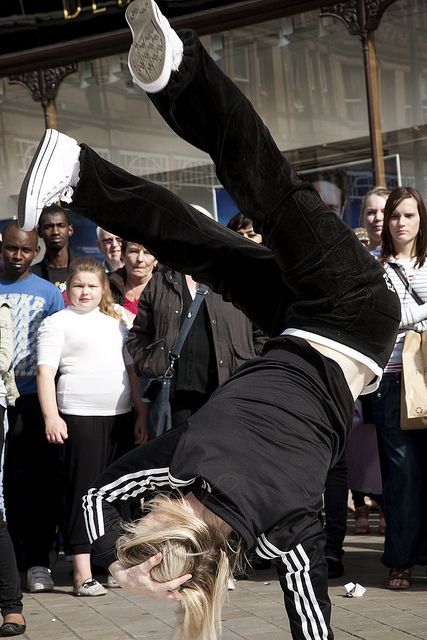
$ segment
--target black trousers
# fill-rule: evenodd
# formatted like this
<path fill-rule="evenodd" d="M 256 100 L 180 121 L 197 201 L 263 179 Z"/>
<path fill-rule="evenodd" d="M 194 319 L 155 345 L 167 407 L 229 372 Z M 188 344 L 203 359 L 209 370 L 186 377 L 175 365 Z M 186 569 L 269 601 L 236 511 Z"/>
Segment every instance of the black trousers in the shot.
<path fill-rule="evenodd" d="M 198 392 L 184 391 L 175 391 L 174 397 L 171 400 L 172 424 L 175 427 L 187 420 L 207 402 L 210 396 L 210 394 Z"/>
<path fill-rule="evenodd" d="M 25 567 L 40 566 L 49 567 L 49 554 L 53 547 L 54 536 L 59 516 L 60 492 L 59 459 L 60 450 L 58 446 L 49 444 L 46 438 L 44 421 L 36 393 L 17 398 L 15 407 L 8 407 L 9 430 L 7 437 L 4 480 L 5 503 L 8 525 L 15 547 L 19 547 L 23 542 Z"/>
<path fill-rule="evenodd" d="M 64 445 L 65 522 L 68 543 L 72 554 L 90 553 L 91 547 L 87 533 L 82 506 L 82 498 L 96 478 L 113 462 L 133 448 L 134 444 L 134 436 L 133 432 L 134 420 L 133 412 L 113 416 L 87 416 L 61 415 L 67 424 L 68 438 Z"/>
<path fill-rule="evenodd" d="M 0 517 L 0 610 L 3 617 L 12 613 L 21 613 L 23 608 L 22 601 L 22 595 L 19 575 L 13 546 L 6 523 Z M 0 461 L 2 455 L 4 440 L 4 417 L 5 409 L 0 404 Z"/>
<path fill-rule="evenodd" d="M 214 161 L 219 179 L 239 206 L 253 219 L 268 248 L 246 240 L 204 216 L 169 191 L 126 172 L 102 159 L 86 145 L 82 145 L 80 178 L 73 202 L 73 209 L 115 234 L 148 246 L 161 263 L 191 275 L 198 281 L 206 283 L 241 310 L 268 335 L 277 336 L 286 326 L 299 327 L 338 341 L 365 354 L 384 368 L 393 348 L 400 315 L 399 301 L 382 268 L 366 251 L 351 231 L 325 205 L 310 184 L 299 179 L 276 145 L 250 103 L 209 57 L 192 32 L 183 32 L 184 58 L 178 72 L 173 72 L 165 91 L 149 96 L 166 121 L 181 137 L 209 154 Z"/>
<path fill-rule="evenodd" d="M 393 347 L 400 317 L 400 304 L 394 291 L 389 288 L 383 269 L 366 251 L 352 233 L 324 204 L 312 187 L 297 177 L 249 102 L 208 56 L 193 32 L 181 32 L 184 43 L 184 58 L 178 72 L 174 72 L 164 91 L 149 96 L 166 121 L 181 137 L 210 155 L 215 164 L 218 177 L 240 208 L 252 218 L 267 247 L 249 241 L 211 221 L 167 190 L 134 176 L 103 160 L 89 147 L 82 145 L 80 178 L 73 201 L 73 209 L 119 236 L 146 245 L 161 262 L 207 284 L 240 309 L 268 335 L 275 336 L 287 327 L 297 327 L 337 341 L 366 355 L 383 368 Z M 319 523 L 317 538 L 311 541 L 309 552 L 299 543 L 284 556 L 281 581 L 294 638 L 332 638 L 322 531 Z M 321 477 L 325 477 L 332 455 L 331 450 L 322 461 Z M 198 415 L 215 408 L 211 401 L 191 419 L 194 424 Z M 343 451 L 344 442 L 339 442 L 336 450 Z M 286 464 L 293 465 L 291 454 Z"/>
<path fill-rule="evenodd" d="M 343 545 L 347 529 L 348 475 L 345 455 L 342 455 L 333 467 L 329 471 L 325 485 L 324 500 L 325 524 L 325 528 L 327 540 L 326 544 L 325 553 L 326 557 L 336 560 L 340 560 L 343 554 Z"/>

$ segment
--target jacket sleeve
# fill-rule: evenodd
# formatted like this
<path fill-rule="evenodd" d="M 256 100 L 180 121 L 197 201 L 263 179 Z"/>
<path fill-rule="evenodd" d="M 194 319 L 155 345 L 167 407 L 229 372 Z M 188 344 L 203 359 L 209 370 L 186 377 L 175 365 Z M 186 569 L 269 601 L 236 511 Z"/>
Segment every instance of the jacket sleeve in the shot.
<path fill-rule="evenodd" d="M 122 532 L 120 525 L 121 520 L 120 504 L 138 501 L 162 490 L 171 491 L 171 486 L 169 480 L 169 466 L 176 448 L 181 436 L 187 428 L 187 424 L 179 428 L 173 429 L 141 446 L 134 449 L 107 468 L 83 497 L 83 508 L 87 532 L 98 561 L 107 567 L 116 560 L 116 543 Z"/>
<path fill-rule="evenodd" d="M 133 361 L 135 371 L 138 376 L 142 376 L 144 363 L 148 354 L 145 348 L 152 343 L 155 333 L 155 328 L 153 320 L 152 289 L 150 285 L 151 281 L 144 290 L 139 300 L 138 307 L 138 313 L 129 332 L 125 345 L 127 350 Z"/>
<path fill-rule="evenodd" d="M 257 356 L 262 354 L 263 349 L 266 342 L 268 338 L 253 322 L 252 325 L 252 333 L 254 349 Z"/>
<path fill-rule="evenodd" d="M 13 334 L 11 312 L 9 306 L 6 304 L 2 304 L 0 308 L 0 375 L 5 374 L 9 369 L 12 361 L 13 353 Z"/>
<path fill-rule="evenodd" d="M 409 306 L 402 308 L 402 315 L 400 324 L 400 328 L 410 328 L 408 329 L 416 328 L 416 330 L 422 330 L 422 331 L 426 329 L 427 311 L 427 303 L 420 305 L 412 304 Z M 423 325 L 419 328 L 414 326 L 424 321 Z"/>

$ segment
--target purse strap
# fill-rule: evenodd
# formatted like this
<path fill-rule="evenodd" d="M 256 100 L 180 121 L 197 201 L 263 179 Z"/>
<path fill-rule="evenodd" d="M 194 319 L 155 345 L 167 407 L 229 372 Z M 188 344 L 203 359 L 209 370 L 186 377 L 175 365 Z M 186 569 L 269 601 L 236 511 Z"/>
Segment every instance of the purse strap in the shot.
<path fill-rule="evenodd" d="M 412 289 L 409 282 L 405 276 L 402 272 L 400 265 L 393 263 L 387 263 L 392 268 L 404 285 L 406 289 L 409 293 L 414 299 L 418 305 L 424 304 L 424 301 L 415 290 Z"/>
<path fill-rule="evenodd" d="M 194 322 L 201 305 L 205 297 L 209 293 L 209 288 L 205 285 L 202 284 L 197 288 L 195 297 L 187 312 L 181 327 L 176 341 L 169 354 L 170 365 L 164 375 L 167 378 L 172 378 L 174 374 L 174 367 L 175 361 L 179 359 L 183 345 Z"/>

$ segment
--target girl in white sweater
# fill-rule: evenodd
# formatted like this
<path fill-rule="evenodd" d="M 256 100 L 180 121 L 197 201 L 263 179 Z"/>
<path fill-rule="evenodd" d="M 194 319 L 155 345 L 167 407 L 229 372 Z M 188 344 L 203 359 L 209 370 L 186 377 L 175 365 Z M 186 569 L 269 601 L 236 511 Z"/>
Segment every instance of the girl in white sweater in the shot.
<path fill-rule="evenodd" d="M 67 290 L 70 306 L 46 319 L 41 325 L 38 336 L 38 364 L 37 371 L 38 393 L 45 421 L 46 435 L 49 442 L 64 445 L 66 516 L 66 529 L 73 556 L 74 578 L 74 594 L 80 596 L 94 596 L 106 594 L 105 588 L 92 578 L 90 562 L 90 544 L 87 536 L 81 504 L 84 493 L 96 477 L 116 458 L 132 448 L 134 440 L 134 421 L 131 404 L 131 387 L 135 381 L 126 370 L 122 353 L 123 342 L 128 331 L 112 299 L 107 278 L 100 262 L 90 258 L 80 258 L 73 262 L 67 282 Z M 138 413 L 135 435 L 137 442 L 144 442 L 146 435 L 139 418 L 145 407 L 134 393 L 132 398 Z M 55 390 L 55 379 L 58 369 L 60 376 Z"/>

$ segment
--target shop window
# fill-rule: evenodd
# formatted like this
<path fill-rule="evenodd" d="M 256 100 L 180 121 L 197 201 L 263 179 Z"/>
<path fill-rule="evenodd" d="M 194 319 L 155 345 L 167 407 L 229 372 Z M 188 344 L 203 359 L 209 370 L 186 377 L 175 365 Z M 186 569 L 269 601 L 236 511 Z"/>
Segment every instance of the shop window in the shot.
<path fill-rule="evenodd" d="M 233 43 L 232 51 L 233 61 L 232 59 L 233 71 L 233 79 L 236 83 L 241 84 L 241 83 L 248 84 L 250 81 L 249 58 L 248 45 L 241 43 Z"/>
<path fill-rule="evenodd" d="M 174 163 L 176 170 L 180 172 L 180 183 L 184 186 L 202 186 L 211 187 L 217 183 L 217 179 L 215 173 L 214 166 L 210 159 L 190 158 L 183 156 L 175 156 Z"/>
<path fill-rule="evenodd" d="M 161 154 L 119 150 L 119 165 L 131 174 L 139 176 L 144 176 L 166 172 L 168 171 L 168 156 Z M 165 183 L 168 181 L 165 177 Z"/>
<path fill-rule="evenodd" d="M 346 64 L 342 64 L 342 69 L 344 96 L 344 101 L 346 108 L 347 119 L 353 124 L 358 124 L 364 121 L 366 110 L 365 105 L 366 101 L 365 96 L 365 84 L 363 72 L 360 66 Z"/>
<path fill-rule="evenodd" d="M 38 142 L 31 140 L 19 138 L 15 138 L 16 156 L 17 161 L 16 166 L 17 170 L 20 175 L 25 176 L 38 145 Z"/>

